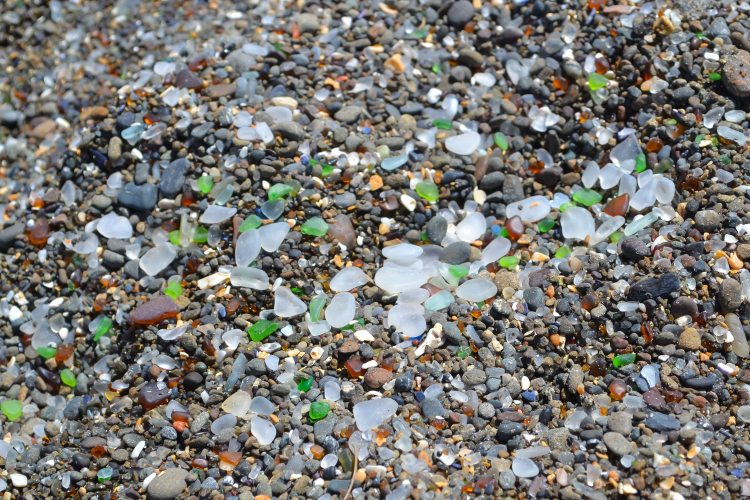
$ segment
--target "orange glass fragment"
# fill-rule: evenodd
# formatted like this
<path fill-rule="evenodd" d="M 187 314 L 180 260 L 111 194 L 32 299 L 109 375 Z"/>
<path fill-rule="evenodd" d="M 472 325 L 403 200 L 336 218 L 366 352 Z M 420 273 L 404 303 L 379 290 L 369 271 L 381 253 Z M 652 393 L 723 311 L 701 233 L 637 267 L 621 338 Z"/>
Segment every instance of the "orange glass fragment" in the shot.
<path fill-rule="evenodd" d="M 46 217 L 42 216 L 37 219 L 32 227 L 26 231 L 27 236 L 32 244 L 37 246 L 41 246 L 45 245 L 47 241 L 47 237 L 49 233 L 49 228 L 48 223 Z"/>
<path fill-rule="evenodd" d="M 629 208 L 630 196 L 628 193 L 625 193 L 609 201 L 605 207 L 604 212 L 612 216 L 625 216 Z"/>

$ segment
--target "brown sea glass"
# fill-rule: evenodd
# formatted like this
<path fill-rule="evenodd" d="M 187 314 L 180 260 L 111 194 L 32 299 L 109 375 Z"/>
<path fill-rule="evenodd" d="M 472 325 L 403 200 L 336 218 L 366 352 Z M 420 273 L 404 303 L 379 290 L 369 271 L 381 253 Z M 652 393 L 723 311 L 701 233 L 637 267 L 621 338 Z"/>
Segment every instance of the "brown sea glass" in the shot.
<path fill-rule="evenodd" d="M 191 465 L 194 468 L 202 470 L 206 470 L 208 468 L 209 464 L 208 460 L 201 458 L 196 458 L 192 460 Z"/>
<path fill-rule="evenodd" d="M 26 232 L 30 242 L 34 245 L 39 246 L 45 245 L 47 241 L 47 237 L 49 233 L 49 226 L 46 217 L 43 216 L 38 218 L 30 229 Z"/>
<path fill-rule="evenodd" d="M 358 355 L 354 355 L 347 360 L 344 365 L 348 372 L 351 378 L 356 378 L 364 375 L 366 370 L 363 368 L 363 364 L 362 360 Z"/>
<path fill-rule="evenodd" d="M 624 193 L 608 202 L 604 209 L 604 212 L 611 216 L 625 216 L 629 208 L 630 196 L 628 193 Z"/>
<path fill-rule="evenodd" d="M 619 379 L 615 379 L 610 383 L 609 388 L 612 399 L 619 401 L 626 395 L 627 391 L 627 385 L 624 381 Z"/>
<path fill-rule="evenodd" d="M 596 295 L 588 294 L 582 299 L 581 304 L 583 308 L 590 311 L 599 305 L 599 299 Z"/>
<path fill-rule="evenodd" d="M 328 234 L 337 240 L 349 249 L 354 247 L 356 235 L 351 221 L 347 215 L 340 214 L 335 217 L 333 224 L 329 225 L 329 229 Z"/>
<path fill-rule="evenodd" d="M 133 312 L 131 316 L 135 323 L 141 325 L 152 325 L 162 320 L 174 317 L 180 312 L 180 309 L 171 297 L 164 295 L 155 298 L 144 304 L 136 308 Z"/>
<path fill-rule="evenodd" d="M 242 452 L 238 451 L 224 451 L 220 453 L 220 460 L 219 469 L 227 471 L 232 471 L 240 462 L 242 458 Z"/>
<path fill-rule="evenodd" d="M 61 379 L 59 375 L 47 369 L 42 367 L 38 367 L 37 371 L 39 375 L 45 382 L 49 386 L 55 391 L 59 390 L 61 383 Z"/>
<path fill-rule="evenodd" d="M 601 377 L 607 374 L 607 370 L 608 364 L 606 358 L 598 354 L 594 359 L 590 366 L 589 370 L 590 374 L 597 377 Z"/>
<path fill-rule="evenodd" d="M 522 220 L 520 216 L 514 216 L 509 219 L 505 222 L 505 227 L 511 239 L 517 239 L 521 237 L 524 233 L 525 227 Z"/>
<path fill-rule="evenodd" d="M 75 346 L 71 343 L 67 343 L 57 347 L 55 354 L 55 359 L 57 363 L 62 364 L 67 360 L 73 355 L 75 350 Z"/>
<path fill-rule="evenodd" d="M 167 403 L 171 400 L 171 392 L 165 385 L 164 389 L 159 389 L 157 383 L 148 383 L 143 387 L 139 393 L 139 400 L 143 407 L 147 411 Z"/>

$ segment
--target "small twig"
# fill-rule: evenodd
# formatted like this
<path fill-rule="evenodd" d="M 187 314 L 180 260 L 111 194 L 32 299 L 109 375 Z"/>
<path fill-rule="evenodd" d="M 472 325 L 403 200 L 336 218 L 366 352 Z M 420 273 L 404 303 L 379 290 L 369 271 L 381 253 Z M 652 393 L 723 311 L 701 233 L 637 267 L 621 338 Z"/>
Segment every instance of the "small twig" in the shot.
<path fill-rule="evenodd" d="M 357 455 L 357 449 L 355 445 L 354 450 L 354 462 L 350 484 L 346 493 L 342 500 L 347 500 L 348 496 L 351 494 L 353 487 L 358 464 Z"/>

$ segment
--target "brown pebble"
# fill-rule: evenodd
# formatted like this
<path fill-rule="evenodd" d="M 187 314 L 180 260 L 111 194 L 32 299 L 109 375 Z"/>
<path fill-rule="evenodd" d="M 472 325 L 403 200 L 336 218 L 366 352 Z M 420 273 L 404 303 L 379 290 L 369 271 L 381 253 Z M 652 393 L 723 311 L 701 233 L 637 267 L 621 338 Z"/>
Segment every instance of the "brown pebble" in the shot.
<path fill-rule="evenodd" d="M 365 373 L 364 380 L 367 385 L 372 388 L 377 389 L 381 387 L 386 383 L 390 381 L 393 377 L 392 372 L 378 367 L 371 368 Z"/>
<path fill-rule="evenodd" d="M 359 350 L 359 345 L 356 341 L 352 340 L 346 340 L 339 349 L 339 353 L 347 355 L 355 353 Z"/>

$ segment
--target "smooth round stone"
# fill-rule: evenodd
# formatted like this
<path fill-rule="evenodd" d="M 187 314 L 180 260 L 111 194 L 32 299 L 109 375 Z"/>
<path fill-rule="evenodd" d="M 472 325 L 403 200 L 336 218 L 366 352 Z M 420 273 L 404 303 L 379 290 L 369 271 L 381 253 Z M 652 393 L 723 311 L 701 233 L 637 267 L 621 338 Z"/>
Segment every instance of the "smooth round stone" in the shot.
<path fill-rule="evenodd" d="M 269 286 L 269 279 L 267 274 L 262 270 L 250 267 L 234 267 L 230 274 L 230 280 L 232 285 L 236 287 L 256 289 L 257 290 L 267 290 Z"/>
<path fill-rule="evenodd" d="M 587 236 L 594 234 L 595 230 L 595 222 L 593 217 L 587 209 L 579 207 L 569 207 L 563 214 L 561 218 L 561 227 L 565 238 L 585 240 Z"/>
<path fill-rule="evenodd" d="M 467 281 L 458 287 L 455 292 L 458 297 L 471 302 L 481 302 L 493 296 L 497 293 L 497 286 L 491 281 L 484 278 L 475 279 Z"/>
<path fill-rule="evenodd" d="M 325 311 L 325 319 L 333 328 L 340 328 L 350 323 L 354 318 L 356 311 L 356 303 L 354 295 L 348 292 L 341 292 L 334 296 Z"/>
<path fill-rule="evenodd" d="M 485 232 L 487 227 L 484 215 L 478 212 L 474 212 L 467 215 L 456 227 L 456 236 L 463 241 L 468 242 L 472 242 L 476 240 Z"/>
<path fill-rule="evenodd" d="M 261 240 L 259 231 L 256 229 L 251 229 L 241 233 L 237 241 L 235 251 L 235 260 L 238 267 L 245 267 L 250 265 L 258 256 L 261 250 Z M 266 275 L 266 280 L 268 279 Z"/>
<path fill-rule="evenodd" d="M 338 292 L 351 290 L 362 286 L 366 284 L 370 281 L 369 277 L 359 268 L 354 266 L 343 268 L 330 282 L 330 286 L 331 290 Z"/>
<path fill-rule="evenodd" d="M 527 478 L 536 477 L 539 473 L 539 469 L 535 463 L 531 460 L 527 458 L 516 458 L 513 462 L 512 467 L 512 471 L 519 477 Z"/>
<path fill-rule="evenodd" d="M 517 202 L 509 204 L 506 209 L 506 217 L 509 219 L 515 216 L 519 216 L 522 220 L 533 223 L 541 220 L 549 214 L 551 210 L 550 200 L 543 196 L 534 196 Z"/>

